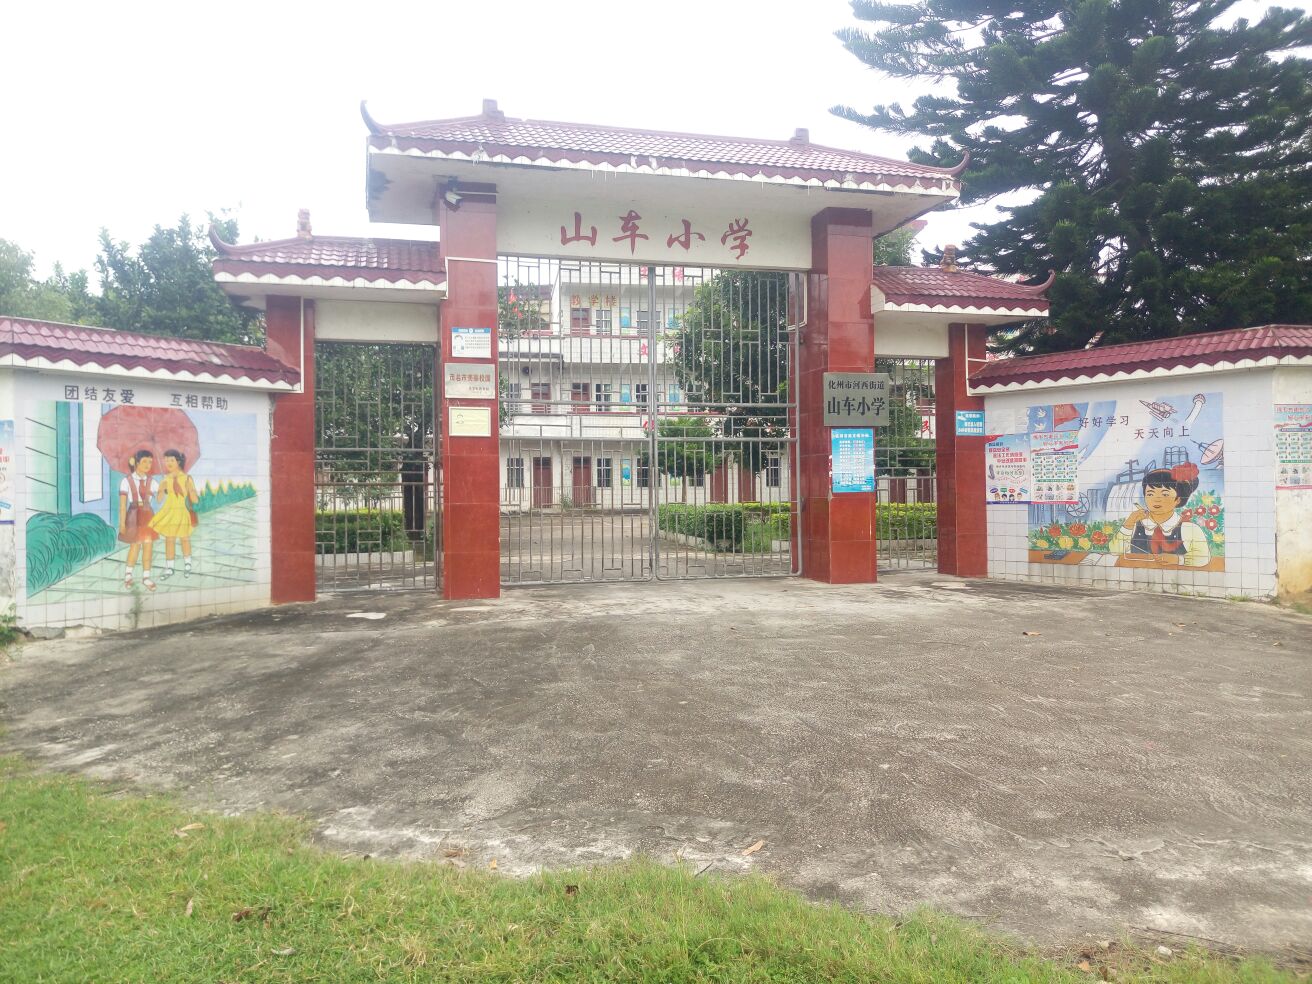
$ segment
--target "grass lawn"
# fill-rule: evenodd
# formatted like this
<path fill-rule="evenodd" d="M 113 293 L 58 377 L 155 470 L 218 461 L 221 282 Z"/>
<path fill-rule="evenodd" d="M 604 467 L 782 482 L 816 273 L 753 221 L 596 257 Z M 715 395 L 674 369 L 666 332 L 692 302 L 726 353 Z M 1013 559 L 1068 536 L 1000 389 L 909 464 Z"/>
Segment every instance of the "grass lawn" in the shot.
<path fill-rule="evenodd" d="M 928 913 L 898 921 L 812 904 L 762 878 L 723 878 L 642 862 L 514 880 L 484 870 L 339 857 L 306 844 L 307 824 L 270 814 L 231 819 L 187 810 L 168 798 L 139 796 L 69 777 L 36 773 L 15 758 L 0 758 L 0 980 L 29 983 L 49 981 L 611 981 L 700 981 L 1083 982 L 1099 979 L 1097 957 L 1088 973 L 1077 968 L 1078 956 L 1053 962 L 991 938 L 951 919 Z M 1143 982 L 1283 982 L 1297 979 L 1261 963 L 1212 960 L 1192 952 L 1163 961 L 1115 946 L 1116 980 Z"/>

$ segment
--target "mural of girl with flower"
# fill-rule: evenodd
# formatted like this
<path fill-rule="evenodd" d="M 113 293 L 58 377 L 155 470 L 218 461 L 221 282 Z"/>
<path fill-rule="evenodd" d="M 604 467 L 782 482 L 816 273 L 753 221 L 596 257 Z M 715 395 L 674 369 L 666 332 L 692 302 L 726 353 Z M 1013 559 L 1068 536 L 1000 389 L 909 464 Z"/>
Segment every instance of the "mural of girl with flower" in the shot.
<path fill-rule="evenodd" d="M 1108 548 L 1110 553 L 1141 557 L 1163 566 L 1203 567 L 1211 560 L 1208 536 L 1201 527 L 1177 511 L 1183 508 L 1199 485 L 1199 468 L 1190 461 L 1170 467 L 1150 470 L 1142 479 L 1143 503 L 1130 514 L 1111 538 Z"/>
<path fill-rule="evenodd" d="M 166 567 L 160 579 L 171 578 L 175 572 L 175 545 L 180 539 L 184 560 L 184 577 L 190 577 L 192 570 L 191 535 L 199 521 L 194 507 L 200 500 L 193 479 L 185 472 L 186 460 L 185 454 L 173 448 L 163 452 L 164 471 L 158 484 L 158 496 L 162 496 L 162 506 L 149 522 L 150 527 L 165 539 Z"/>
<path fill-rule="evenodd" d="M 128 458 L 129 472 L 120 483 L 119 496 L 119 523 L 118 540 L 129 544 L 124 575 L 124 588 L 133 588 L 135 563 L 139 553 L 142 560 L 142 585 L 153 592 L 157 586 L 151 575 L 153 544 L 160 534 L 153 528 L 154 513 L 153 502 L 159 488 L 151 474 L 153 467 L 153 455 L 148 449 L 139 449 Z"/>

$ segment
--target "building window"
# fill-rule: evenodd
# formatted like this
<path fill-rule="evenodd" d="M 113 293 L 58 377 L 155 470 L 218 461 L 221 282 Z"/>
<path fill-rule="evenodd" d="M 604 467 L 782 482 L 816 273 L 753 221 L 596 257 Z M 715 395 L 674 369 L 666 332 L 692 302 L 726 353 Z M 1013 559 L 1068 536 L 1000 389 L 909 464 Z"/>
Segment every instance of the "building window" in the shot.
<path fill-rule="evenodd" d="M 634 401 L 636 405 L 643 408 L 647 408 L 649 391 L 647 383 L 634 383 Z"/>
<path fill-rule="evenodd" d="M 507 458 L 506 469 L 506 488 L 519 489 L 524 488 L 525 470 L 524 458 L 520 457 Z"/>
<path fill-rule="evenodd" d="M 765 472 L 765 485 L 769 488 L 776 489 L 780 487 L 781 483 L 781 458 L 777 455 L 771 455 L 767 457 Z"/>
<path fill-rule="evenodd" d="M 570 315 L 570 325 L 572 333 L 581 334 L 586 334 L 590 333 L 592 324 L 591 319 L 591 309 L 587 308 L 571 308 Z"/>
<path fill-rule="evenodd" d="M 598 458 L 594 460 L 596 464 L 595 479 L 596 488 L 610 488 L 612 485 L 612 458 Z"/>
<path fill-rule="evenodd" d="M 585 413 L 590 411 L 590 388 L 587 382 L 573 382 L 571 386 L 570 400 L 573 405 L 572 409 L 577 413 Z"/>
<path fill-rule="evenodd" d="M 594 386 L 594 401 L 597 405 L 597 409 L 604 412 L 610 410 L 610 404 L 612 400 L 612 385 L 609 383 L 596 383 Z"/>
<path fill-rule="evenodd" d="M 636 485 L 640 488 L 647 488 L 649 485 L 649 466 L 646 458 L 641 458 L 637 460 L 636 469 Z"/>
<path fill-rule="evenodd" d="M 532 413 L 550 413 L 551 388 L 550 383 L 532 383 L 530 389 L 530 397 L 533 402 Z"/>
<path fill-rule="evenodd" d="M 613 311 L 608 308 L 600 308 L 596 310 L 596 333 L 604 335 L 610 335 L 613 331 Z"/>

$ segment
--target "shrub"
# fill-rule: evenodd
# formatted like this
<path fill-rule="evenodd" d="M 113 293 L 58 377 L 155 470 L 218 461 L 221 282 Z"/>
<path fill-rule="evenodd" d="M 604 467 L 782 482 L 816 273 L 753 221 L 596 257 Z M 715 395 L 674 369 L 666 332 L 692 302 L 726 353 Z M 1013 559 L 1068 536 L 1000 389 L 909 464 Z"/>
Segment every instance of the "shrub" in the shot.
<path fill-rule="evenodd" d="M 405 529 L 404 513 L 394 510 L 354 510 L 316 512 L 316 545 L 320 554 L 389 552 L 410 549 L 411 543 Z"/>
<path fill-rule="evenodd" d="M 676 503 L 669 503 L 658 506 L 658 525 L 661 530 L 706 540 L 717 549 L 731 551 L 741 549 L 746 523 L 746 507 L 741 504 L 688 505 Z"/>
<path fill-rule="evenodd" d="M 876 506 L 876 537 L 882 539 L 933 539 L 937 537 L 937 504 L 932 502 L 920 503 L 886 503 Z"/>
<path fill-rule="evenodd" d="M 67 515 L 39 512 L 29 517 L 26 527 L 27 575 L 27 592 L 29 596 L 55 583 L 114 550 L 117 543 L 116 531 L 99 517 L 89 513 Z"/>

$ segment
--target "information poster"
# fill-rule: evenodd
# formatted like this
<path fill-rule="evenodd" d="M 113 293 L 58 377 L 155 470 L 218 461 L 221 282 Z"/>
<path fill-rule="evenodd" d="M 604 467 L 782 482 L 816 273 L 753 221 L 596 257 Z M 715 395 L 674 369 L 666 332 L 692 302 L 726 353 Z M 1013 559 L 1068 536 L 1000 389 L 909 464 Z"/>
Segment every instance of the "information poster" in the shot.
<path fill-rule="evenodd" d="M 1030 468 L 1033 487 L 1032 502 L 1046 504 L 1075 504 L 1079 502 L 1079 487 L 1078 480 L 1080 435 L 1079 431 L 1062 431 L 1058 432 L 1036 432 L 1029 435 L 1030 447 Z"/>
<path fill-rule="evenodd" d="M 491 327 L 452 327 L 452 356 L 456 358 L 477 358 L 490 359 L 492 355 L 492 347 L 491 343 L 492 331 Z"/>
<path fill-rule="evenodd" d="M 1032 483 L 1030 438 L 1029 434 L 1003 434 L 986 444 L 986 503 L 991 504 L 1029 504 Z"/>
<path fill-rule="evenodd" d="M 983 410 L 957 410 L 956 415 L 956 436 L 985 436 L 985 414 Z"/>
<path fill-rule="evenodd" d="M 874 430 L 862 428 L 833 428 L 831 432 L 831 488 L 834 493 L 859 492 L 873 492 L 875 488 L 874 467 Z"/>
<path fill-rule="evenodd" d="M 1277 464 L 1277 489 L 1297 489 L 1312 488 L 1312 404 L 1276 404 L 1275 409 L 1275 445 Z"/>

